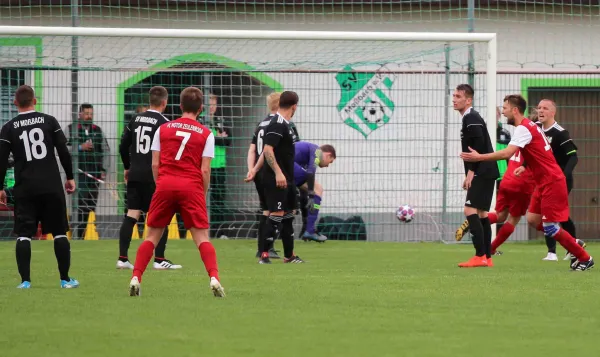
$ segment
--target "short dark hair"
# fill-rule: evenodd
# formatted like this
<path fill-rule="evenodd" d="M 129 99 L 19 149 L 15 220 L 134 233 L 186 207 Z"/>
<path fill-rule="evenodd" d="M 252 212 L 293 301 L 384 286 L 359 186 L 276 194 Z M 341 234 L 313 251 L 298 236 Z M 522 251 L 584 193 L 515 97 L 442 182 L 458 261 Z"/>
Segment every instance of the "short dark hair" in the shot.
<path fill-rule="evenodd" d="M 517 94 L 512 94 L 504 97 L 504 102 L 508 102 L 512 107 L 514 107 L 518 108 L 520 114 L 524 114 L 527 107 L 527 103 L 526 101 L 521 95 Z"/>
<path fill-rule="evenodd" d="M 82 104 L 81 104 L 79 108 L 79 112 L 83 112 L 86 109 L 93 109 L 93 105 L 89 103 L 84 103 Z"/>
<path fill-rule="evenodd" d="M 164 100 L 168 99 L 168 94 L 167 89 L 161 86 L 155 86 L 150 89 L 149 94 L 149 101 L 150 105 L 157 107 L 161 105 Z"/>
<path fill-rule="evenodd" d="M 457 91 L 464 91 L 466 97 L 469 98 L 473 98 L 474 96 L 474 90 L 472 86 L 468 84 L 459 84 L 456 88 Z"/>
<path fill-rule="evenodd" d="M 294 105 L 298 104 L 299 98 L 296 92 L 290 91 L 284 91 L 281 95 L 279 101 L 279 107 L 283 109 L 288 109 L 292 107 Z"/>
<path fill-rule="evenodd" d="M 18 107 L 23 108 L 30 107 L 33 103 L 35 97 L 34 90 L 28 85 L 21 85 L 15 92 L 15 100 Z"/>
<path fill-rule="evenodd" d="M 199 89 L 195 87 L 191 86 L 186 88 L 181 92 L 180 97 L 180 103 L 182 111 L 188 113 L 197 113 L 202 109 L 203 105 L 203 92 Z"/>
<path fill-rule="evenodd" d="M 556 110 L 557 108 L 557 106 L 555 101 L 551 99 L 545 98 L 544 98 L 540 100 L 540 102 L 543 101 L 547 101 L 551 103 L 555 108 Z"/>
<path fill-rule="evenodd" d="M 325 145 L 320 146 L 320 150 L 325 153 L 330 153 L 333 158 L 336 159 L 336 153 L 335 148 L 331 145 L 327 144 L 323 144 Z"/>

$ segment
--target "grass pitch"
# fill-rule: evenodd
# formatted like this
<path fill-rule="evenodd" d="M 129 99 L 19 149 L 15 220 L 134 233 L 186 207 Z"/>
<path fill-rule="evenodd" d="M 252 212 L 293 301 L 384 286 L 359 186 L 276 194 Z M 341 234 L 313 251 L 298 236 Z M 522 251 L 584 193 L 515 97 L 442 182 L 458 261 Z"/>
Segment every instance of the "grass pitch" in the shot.
<path fill-rule="evenodd" d="M 541 244 L 506 244 L 505 255 L 494 258 L 495 268 L 459 269 L 455 264 L 472 256 L 472 246 L 466 245 L 330 242 L 323 244 L 297 242 L 297 253 L 309 263 L 284 265 L 279 260 L 268 266 L 255 264 L 255 241 L 215 241 L 226 298 L 218 300 L 212 296 L 199 254 L 191 241 L 169 241 L 167 257 L 185 267 L 179 271 L 146 271 L 141 298 L 128 297 L 127 290 L 131 272 L 114 269 L 118 250 L 118 241 L 72 241 L 72 276 L 81 281 L 81 288 L 61 291 L 51 241 L 32 242 L 32 289 L 21 291 L 15 288 L 19 282 L 14 255 L 14 242 L 0 242 L 0 317 L 0 357 L 135 356 L 341 356 L 461 356 L 535 356 L 596 355 L 600 347 L 597 337 L 600 325 L 600 267 L 584 273 L 570 272 L 567 262 L 542 262 L 546 248 Z M 600 245 L 590 244 L 588 250 L 600 259 Z M 138 241 L 132 244 L 131 257 L 135 257 Z"/>

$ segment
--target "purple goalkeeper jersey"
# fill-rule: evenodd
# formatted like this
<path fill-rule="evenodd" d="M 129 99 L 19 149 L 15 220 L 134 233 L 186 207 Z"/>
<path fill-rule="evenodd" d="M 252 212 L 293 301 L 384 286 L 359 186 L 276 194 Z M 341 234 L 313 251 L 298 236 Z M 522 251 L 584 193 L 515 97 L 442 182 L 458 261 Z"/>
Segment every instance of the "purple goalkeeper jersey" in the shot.
<path fill-rule="evenodd" d="M 306 182 L 307 174 L 315 174 L 319 163 L 319 145 L 304 141 L 295 142 L 295 154 L 294 177 L 296 186 L 300 186 Z"/>

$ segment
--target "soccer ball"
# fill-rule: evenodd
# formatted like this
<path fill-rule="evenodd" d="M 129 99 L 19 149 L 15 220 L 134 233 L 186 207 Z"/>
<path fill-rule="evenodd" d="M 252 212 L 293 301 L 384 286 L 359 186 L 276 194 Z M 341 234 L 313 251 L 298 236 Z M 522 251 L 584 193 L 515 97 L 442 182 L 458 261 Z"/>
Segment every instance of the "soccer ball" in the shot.
<path fill-rule="evenodd" d="M 368 123 L 374 124 L 383 125 L 383 119 L 385 114 L 383 106 L 380 102 L 375 101 L 371 101 L 364 104 L 362 110 L 363 116 Z"/>
<path fill-rule="evenodd" d="M 396 217 L 401 221 L 407 223 L 411 222 L 414 218 L 415 212 L 413 208 L 411 206 L 407 205 L 402 205 L 397 209 L 396 213 Z"/>

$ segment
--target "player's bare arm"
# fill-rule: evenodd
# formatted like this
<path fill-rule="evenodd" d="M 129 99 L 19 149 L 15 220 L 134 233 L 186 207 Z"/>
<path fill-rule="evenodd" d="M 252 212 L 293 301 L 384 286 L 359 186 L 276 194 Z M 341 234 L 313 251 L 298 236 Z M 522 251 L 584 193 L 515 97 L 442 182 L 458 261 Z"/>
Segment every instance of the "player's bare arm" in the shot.
<path fill-rule="evenodd" d="M 460 156 L 463 160 L 468 162 L 491 161 L 495 161 L 506 160 L 513 156 L 519 148 L 518 146 L 508 144 L 508 147 L 502 150 L 487 154 L 480 154 L 475 150 L 469 147 L 470 153 L 461 153 Z"/>
<path fill-rule="evenodd" d="M 464 190 L 468 190 L 471 186 L 472 181 L 474 177 L 475 172 L 472 170 L 468 170 L 468 172 L 463 183 L 463 188 Z"/>
<path fill-rule="evenodd" d="M 152 170 L 154 181 L 157 182 L 158 178 L 158 174 L 160 163 L 160 151 L 153 151 L 152 154 Z"/>
<path fill-rule="evenodd" d="M 287 181 L 277 162 L 275 158 L 274 149 L 271 145 L 265 145 L 264 151 L 263 153 L 264 159 L 271 168 L 276 174 L 276 183 L 277 187 L 281 188 L 285 188 L 287 185 Z"/>
<path fill-rule="evenodd" d="M 254 168 L 254 164 L 256 160 L 256 156 L 255 149 L 256 151 L 256 146 L 255 144 L 251 144 L 249 147 L 247 157 L 247 163 L 248 171 L 250 172 Z"/>
<path fill-rule="evenodd" d="M 201 169 L 203 180 L 203 185 L 205 197 L 208 193 L 208 192 L 210 184 L 211 166 L 211 162 L 212 158 L 210 157 L 204 157 L 202 158 Z"/>

